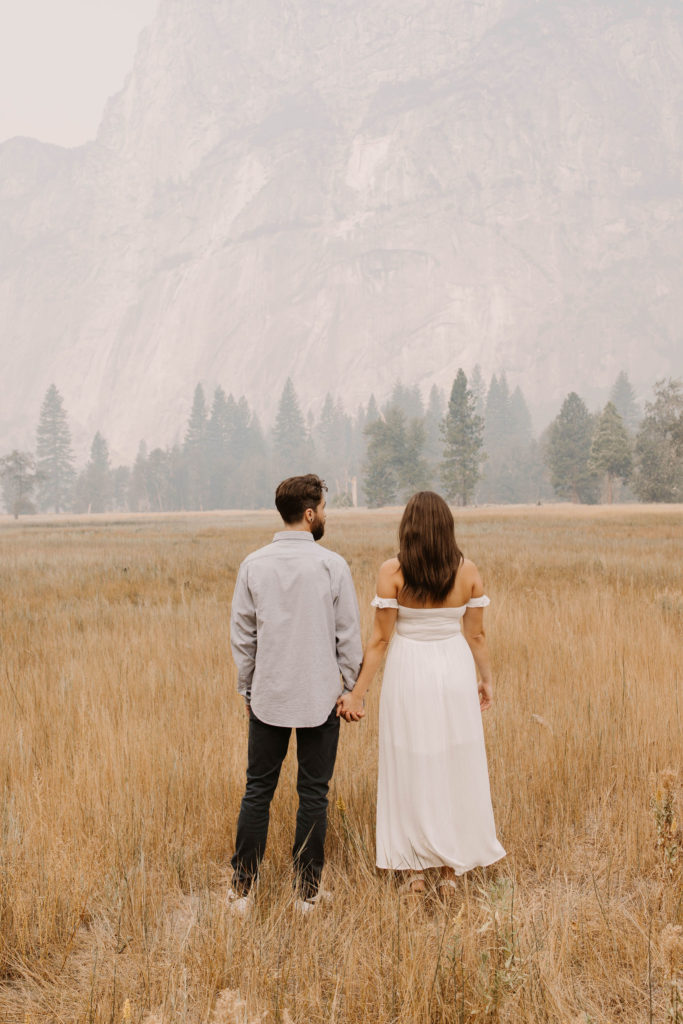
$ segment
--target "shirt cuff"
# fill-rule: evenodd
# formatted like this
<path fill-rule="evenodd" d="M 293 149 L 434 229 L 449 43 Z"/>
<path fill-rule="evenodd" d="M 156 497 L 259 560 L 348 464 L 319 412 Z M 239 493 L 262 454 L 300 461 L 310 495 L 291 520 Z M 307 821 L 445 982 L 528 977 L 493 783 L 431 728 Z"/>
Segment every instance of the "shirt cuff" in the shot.
<path fill-rule="evenodd" d="M 355 686 L 360 669 L 360 664 L 354 675 L 353 670 L 349 669 L 350 678 L 348 680 L 344 673 L 340 673 L 343 686 L 343 692 L 350 693 Z"/>
<path fill-rule="evenodd" d="M 244 697 L 247 701 L 251 701 L 251 680 L 246 681 L 238 678 L 237 690 L 238 694 Z"/>

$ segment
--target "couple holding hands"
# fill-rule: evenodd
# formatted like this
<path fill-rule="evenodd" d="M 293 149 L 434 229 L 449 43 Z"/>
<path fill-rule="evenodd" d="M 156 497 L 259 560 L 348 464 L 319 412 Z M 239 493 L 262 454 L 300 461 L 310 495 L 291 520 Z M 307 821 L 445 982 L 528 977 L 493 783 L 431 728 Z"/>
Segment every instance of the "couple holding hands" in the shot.
<path fill-rule="evenodd" d="M 406 873 L 404 887 L 413 894 L 426 891 L 426 869 L 438 869 L 438 888 L 455 888 L 455 877 L 475 867 L 489 865 L 506 855 L 495 833 L 481 714 L 492 702 L 491 671 L 483 627 L 483 610 L 488 603 L 476 565 L 464 557 L 456 542 L 453 517 L 445 501 L 433 491 L 418 492 L 407 503 L 399 529 L 399 553 L 379 568 L 373 632 L 363 653 L 358 605 L 349 567 L 341 556 L 316 544 L 325 532 L 325 483 L 313 474 L 285 479 L 276 489 L 275 503 L 285 525 L 270 544 L 250 554 L 239 568 L 231 610 L 231 645 L 238 672 L 238 692 L 245 698 L 249 719 L 247 780 L 238 820 L 229 906 L 240 915 L 249 913 L 267 838 L 270 806 L 293 727 L 296 731 L 299 803 L 293 851 L 296 908 L 303 914 L 315 909 L 320 901 L 329 786 L 337 752 L 340 718 L 353 723 L 364 717 L 364 697 L 388 649 L 380 702 L 376 842 L 376 866 Z"/>

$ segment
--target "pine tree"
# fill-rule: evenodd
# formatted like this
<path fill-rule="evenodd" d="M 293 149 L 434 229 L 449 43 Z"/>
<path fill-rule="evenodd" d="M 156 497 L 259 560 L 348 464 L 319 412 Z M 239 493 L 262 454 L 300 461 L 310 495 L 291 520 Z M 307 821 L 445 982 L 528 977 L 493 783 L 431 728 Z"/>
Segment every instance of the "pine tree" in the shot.
<path fill-rule="evenodd" d="M 233 452 L 236 467 L 235 472 L 234 486 L 231 492 L 233 507 L 242 508 L 254 507 L 259 502 L 255 501 L 253 493 L 253 482 L 250 472 L 250 460 L 254 457 L 253 444 L 252 418 L 250 409 L 246 399 L 242 396 L 236 404 L 234 409 Z"/>
<path fill-rule="evenodd" d="M 343 458 L 340 448 L 341 440 L 338 435 L 338 424 L 334 402 L 331 393 L 327 392 L 319 420 L 314 427 L 314 431 L 317 453 L 317 463 L 319 475 L 326 480 L 330 491 L 333 489 L 332 481 L 333 476 L 339 475 L 335 472 L 338 464 Z"/>
<path fill-rule="evenodd" d="M 155 457 L 159 452 L 159 477 L 164 479 L 165 487 L 165 492 L 160 492 L 163 508 L 170 510 L 180 510 L 186 507 L 187 484 L 186 465 L 186 454 L 179 444 L 176 444 L 162 452 L 161 449 L 154 449 L 149 455 L 150 473 L 155 474 Z"/>
<path fill-rule="evenodd" d="M 112 510 L 119 512 L 127 511 L 128 506 L 128 497 L 131 478 L 131 467 L 124 465 L 115 467 L 112 471 Z"/>
<path fill-rule="evenodd" d="M 521 389 L 518 385 L 510 396 L 509 409 L 511 446 L 508 457 L 511 471 L 512 500 L 516 502 L 535 502 L 546 496 L 550 496 L 550 489 L 547 482 L 547 473 L 543 460 L 541 447 L 534 436 L 531 414 Z"/>
<path fill-rule="evenodd" d="M 485 405 L 485 416 L 484 439 L 486 449 L 489 454 L 500 447 L 508 439 L 510 423 L 510 400 L 509 391 L 505 374 L 501 374 L 499 380 L 494 373 L 491 379 Z"/>
<path fill-rule="evenodd" d="M 358 471 L 355 449 L 354 425 L 350 416 L 346 413 L 342 400 L 338 397 L 335 406 L 335 434 L 338 439 L 341 464 L 335 482 L 333 497 L 337 504 L 349 506 L 356 502 L 356 492 L 355 477 Z"/>
<path fill-rule="evenodd" d="M 510 412 L 507 382 L 502 374 L 500 382 L 497 375 L 492 374 L 484 405 L 484 428 L 483 435 L 486 458 L 482 473 L 480 485 L 477 492 L 480 501 L 497 503 L 514 501 L 510 484 L 509 443 Z"/>
<path fill-rule="evenodd" d="M 273 451 L 276 475 L 278 480 L 311 472 L 311 444 L 309 434 L 291 378 L 287 378 L 280 400 L 273 433 Z"/>
<path fill-rule="evenodd" d="M 575 502 L 592 503 L 597 502 L 598 482 L 597 474 L 590 464 L 590 458 L 594 421 L 583 400 L 573 391 L 567 396 L 558 415 L 549 427 L 546 459 L 551 475 L 551 482 L 555 492 L 561 497 Z"/>
<path fill-rule="evenodd" d="M 617 377 L 610 393 L 610 399 L 620 416 L 627 431 L 631 434 L 635 434 L 639 424 L 641 416 L 634 390 L 626 373 L 622 370 Z"/>
<path fill-rule="evenodd" d="M 386 451 L 395 480 L 398 500 L 404 502 L 416 491 L 425 489 L 429 485 L 430 477 L 429 466 L 424 456 L 425 434 L 423 409 L 418 388 L 405 389 L 400 385 L 396 385 L 389 403 L 385 406 L 384 419 L 386 430 Z"/>
<path fill-rule="evenodd" d="M 179 495 L 174 493 L 172 481 L 172 456 L 169 451 L 157 447 L 150 452 L 146 462 L 145 473 L 145 487 L 148 497 L 150 510 L 160 512 L 180 507 Z M 183 462 L 178 448 L 176 449 L 178 462 Z"/>
<path fill-rule="evenodd" d="M 131 512 L 148 511 L 150 507 L 149 496 L 146 484 L 148 455 L 146 442 L 141 439 L 132 471 L 128 491 L 128 507 Z"/>
<path fill-rule="evenodd" d="M 157 447 L 148 452 L 145 442 L 141 440 L 135 463 L 131 472 L 128 489 L 128 506 L 131 511 L 147 511 L 158 512 L 179 510 L 187 506 L 186 496 L 187 470 L 184 450 L 178 445 L 164 449 Z"/>
<path fill-rule="evenodd" d="M 101 433 L 97 432 L 94 437 L 91 445 L 90 458 L 77 485 L 79 505 L 84 506 L 83 510 L 95 513 L 101 513 L 110 510 L 113 494 L 113 488 L 108 445 Z"/>
<path fill-rule="evenodd" d="M 424 409 L 418 386 L 414 385 L 406 387 L 400 382 L 396 382 L 389 400 L 384 409 L 395 408 L 400 409 L 403 413 L 407 422 L 413 419 L 422 419 L 424 415 Z"/>
<path fill-rule="evenodd" d="M 251 412 L 245 398 L 241 397 L 237 406 L 240 428 L 243 439 L 243 457 L 241 467 L 241 495 L 236 507 L 253 508 L 272 507 L 273 495 L 272 482 L 269 478 L 271 471 L 269 465 L 268 451 L 264 434 L 257 416 Z"/>
<path fill-rule="evenodd" d="M 528 406 L 520 387 L 518 385 L 510 396 L 508 410 L 510 431 L 519 445 L 529 445 L 533 438 L 532 421 Z"/>
<path fill-rule="evenodd" d="M 0 478 L 2 482 L 3 503 L 6 511 L 16 519 L 22 514 L 31 514 L 35 512 L 35 508 L 32 498 L 33 492 L 37 484 L 35 461 L 31 453 L 15 450 L 0 459 Z"/>
<path fill-rule="evenodd" d="M 459 369 L 453 383 L 446 414 L 442 427 L 443 445 L 443 457 L 441 465 L 441 476 L 447 497 L 466 506 L 471 500 L 480 475 L 483 443 L 483 420 L 475 411 L 475 399 L 467 384 L 467 379 L 463 370 Z"/>
<path fill-rule="evenodd" d="M 429 466 L 424 456 L 425 436 L 423 416 L 414 416 L 409 419 L 405 409 L 416 411 L 422 408 L 417 389 L 407 390 L 396 384 L 391 401 L 385 406 L 383 418 L 371 421 L 366 427 L 368 445 L 364 466 L 363 487 L 367 504 L 371 507 L 404 501 L 417 490 L 425 489 L 430 483 Z"/>
<path fill-rule="evenodd" d="M 363 467 L 363 490 L 367 507 L 374 508 L 395 504 L 398 499 L 398 479 L 395 456 L 395 434 L 392 438 L 391 427 L 381 418 L 373 420 L 365 426 L 367 449 Z"/>
<path fill-rule="evenodd" d="M 427 489 L 430 485 L 431 479 L 430 468 L 424 456 L 425 438 L 425 431 L 423 419 L 413 417 L 405 428 L 403 447 L 398 468 L 399 493 L 402 501 L 406 501 L 415 492 Z"/>
<path fill-rule="evenodd" d="M 195 389 L 192 407 L 187 426 L 183 447 L 185 470 L 185 483 L 187 507 L 193 509 L 205 509 L 209 503 L 209 478 L 207 440 L 208 419 L 204 391 L 202 385 L 198 383 Z"/>
<path fill-rule="evenodd" d="M 73 452 L 71 446 L 71 436 L 62 398 L 56 387 L 53 383 L 47 390 L 41 409 L 37 431 L 36 460 L 39 483 L 38 492 L 38 504 L 41 511 L 51 511 L 60 513 L 69 507 L 72 489 L 75 477 Z"/>
<path fill-rule="evenodd" d="M 475 400 L 475 412 L 479 415 L 483 417 L 485 412 L 485 405 L 486 389 L 480 365 L 476 364 L 474 367 L 469 380 L 469 388 Z"/>
<path fill-rule="evenodd" d="M 359 433 L 362 434 L 366 424 L 366 411 L 363 405 L 361 403 L 357 409 L 356 416 L 352 424 L 354 436 Z"/>
<path fill-rule="evenodd" d="M 380 412 L 375 398 L 374 393 L 370 395 L 365 416 L 365 426 L 375 421 L 380 418 Z"/>
<path fill-rule="evenodd" d="M 596 425 L 592 440 L 590 454 L 590 465 L 594 470 L 607 479 L 607 492 L 609 505 L 613 503 L 613 486 L 616 479 L 626 482 L 631 475 L 633 462 L 630 441 L 621 417 L 613 403 L 608 401 Z"/>
<path fill-rule="evenodd" d="M 334 402 L 328 391 L 318 421 L 314 426 L 313 431 L 316 448 L 316 471 L 327 482 L 329 493 L 329 503 L 334 506 L 348 506 L 353 502 L 351 493 L 353 464 L 353 429 L 350 419 L 344 410 L 341 400 Z"/>
<path fill-rule="evenodd" d="M 438 477 L 438 469 L 442 453 L 442 440 L 440 427 L 445 413 L 443 392 L 434 384 L 430 391 L 427 408 L 424 418 L 425 443 L 424 450 L 428 466 L 429 485 L 433 487 Z"/>
<path fill-rule="evenodd" d="M 367 407 L 357 419 L 355 438 L 356 448 L 356 464 L 359 468 L 360 477 L 359 500 L 361 505 L 371 505 L 364 489 L 365 476 L 368 463 L 368 448 L 370 441 L 370 436 L 367 432 L 367 427 L 380 419 L 380 412 L 373 392 L 368 401 Z"/>
<path fill-rule="evenodd" d="M 635 440 L 635 469 L 633 486 L 636 494 L 642 501 L 655 502 L 683 502 L 683 383 L 679 380 L 670 379 L 657 381 L 654 388 L 654 400 L 646 404 L 645 415 Z"/>
<path fill-rule="evenodd" d="M 479 500 L 486 502 L 510 503 L 537 500 L 540 489 L 539 481 L 542 471 L 532 433 L 531 418 L 523 394 L 518 386 L 510 395 L 505 373 L 492 376 L 486 401 L 484 439 L 486 458 L 481 482 L 477 492 Z"/>
<path fill-rule="evenodd" d="M 214 392 L 211 411 L 207 424 L 206 453 L 209 499 L 210 507 L 218 509 L 230 507 L 230 491 L 235 467 L 232 446 L 235 402 L 231 395 L 229 400 L 222 387 L 218 386 Z"/>

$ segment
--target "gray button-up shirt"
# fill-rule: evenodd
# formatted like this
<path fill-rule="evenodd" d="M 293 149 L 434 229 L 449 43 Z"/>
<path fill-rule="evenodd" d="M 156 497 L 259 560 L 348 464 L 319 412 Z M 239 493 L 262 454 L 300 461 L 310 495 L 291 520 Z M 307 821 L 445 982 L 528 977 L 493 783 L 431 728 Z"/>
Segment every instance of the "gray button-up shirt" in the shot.
<path fill-rule="evenodd" d="M 330 714 L 342 689 L 340 673 L 346 689 L 352 689 L 359 672 L 362 658 L 358 604 L 348 564 L 341 556 L 318 545 L 308 531 L 283 531 L 275 534 L 273 542 L 249 555 L 240 566 L 231 608 L 231 645 L 238 672 L 238 690 L 250 703 L 257 718 L 274 726 L 311 727 L 321 725 Z"/>

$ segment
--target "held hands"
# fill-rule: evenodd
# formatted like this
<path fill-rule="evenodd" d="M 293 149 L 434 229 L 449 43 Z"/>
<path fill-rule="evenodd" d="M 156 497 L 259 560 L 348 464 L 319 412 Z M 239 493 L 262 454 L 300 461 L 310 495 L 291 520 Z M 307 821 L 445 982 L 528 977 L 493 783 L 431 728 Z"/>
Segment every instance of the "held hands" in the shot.
<path fill-rule="evenodd" d="M 478 685 L 478 690 L 480 706 L 481 711 L 486 710 L 492 706 L 492 684 L 490 680 L 486 682 L 479 680 Z"/>
<path fill-rule="evenodd" d="M 354 695 L 353 691 L 342 694 L 337 701 L 337 717 L 342 717 L 348 722 L 354 722 L 358 721 L 365 716 L 364 698 Z"/>

